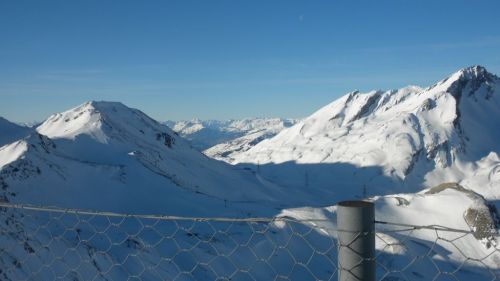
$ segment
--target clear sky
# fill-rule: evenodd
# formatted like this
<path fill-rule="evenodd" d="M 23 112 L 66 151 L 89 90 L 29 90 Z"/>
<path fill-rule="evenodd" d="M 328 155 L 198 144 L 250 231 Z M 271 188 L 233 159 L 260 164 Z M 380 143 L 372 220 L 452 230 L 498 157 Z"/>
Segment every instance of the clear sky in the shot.
<path fill-rule="evenodd" d="M 202 0 L 198 1 L 182 0 L 177 1 L 75 0 L 47 1 L 1 0 L 0 5 L 0 115 L 14 121 L 42 120 L 52 113 L 62 111 L 89 100 L 114 100 L 140 109 L 158 120 L 199 118 L 206 119 L 222 119 L 261 116 L 286 117 L 303 117 L 351 90 L 391 89 L 411 84 L 427 86 L 461 68 L 477 64 L 483 65 L 491 72 L 500 74 L 500 1 L 436 1 L 382 1 L 344 1 Z"/>

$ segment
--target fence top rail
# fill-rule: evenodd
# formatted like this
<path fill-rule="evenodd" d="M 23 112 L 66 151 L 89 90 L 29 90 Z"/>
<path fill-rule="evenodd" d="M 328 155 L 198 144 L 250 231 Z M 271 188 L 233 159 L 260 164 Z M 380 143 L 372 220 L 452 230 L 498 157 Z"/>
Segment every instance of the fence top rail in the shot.
<path fill-rule="evenodd" d="M 287 216 L 265 217 L 249 217 L 245 218 L 223 217 L 204 217 L 182 216 L 163 215 L 143 214 L 132 214 L 82 209 L 54 207 L 52 206 L 40 206 L 28 204 L 21 204 L 5 202 L 0 202 L 0 208 L 17 209 L 50 213 L 54 213 L 80 215 L 97 216 L 124 218 L 148 219 L 168 221 L 185 221 L 208 222 L 239 222 L 260 223 L 283 222 L 312 223 L 319 222 L 332 222 L 332 219 L 317 219 L 313 218 L 299 219 Z M 381 225 L 386 225 L 396 227 L 400 227 L 395 229 L 387 229 L 377 230 L 374 232 L 403 232 L 417 230 L 427 230 L 453 232 L 467 234 L 473 234 L 474 230 L 469 230 L 457 229 L 439 225 L 416 225 L 383 221 L 375 220 L 374 223 Z M 334 229 L 338 232 L 352 232 L 346 230 L 338 229 Z"/>
<path fill-rule="evenodd" d="M 467 230 L 452 228 L 446 226 L 436 225 L 416 225 L 400 223 L 374 220 L 376 224 L 387 225 L 393 226 L 402 227 L 402 229 L 391 230 L 385 231 L 380 231 L 383 232 L 395 232 L 393 231 L 400 232 L 418 230 L 422 229 L 438 231 L 451 232 L 467 234 L 471 234 L 476 233 L 472 230 Z"/>
<path fill-rule="evenodd" d="M 39 206 L 27 204 L 19 204 L 0 202 L 0 208 L 18 209 L 54 213 L 58 213 L 79 215 L 100 216 L 111 217 L 128 218 L 149 219 L 171 221 L 196 221 L 201 222 L 205 221 L 222 222 L 244 222 L 267 223 L 279 221 L 300 222 L 331 222 L 331 219 L 298 219 L 286 216 L 268 217 L 252 217 L 244 218 L 222 217 L 203 217 L 181 216 L 164 215 L 142 214 L 132 214 L 112 212 L 81 209 L 67 208 L 43 206 Z"/>

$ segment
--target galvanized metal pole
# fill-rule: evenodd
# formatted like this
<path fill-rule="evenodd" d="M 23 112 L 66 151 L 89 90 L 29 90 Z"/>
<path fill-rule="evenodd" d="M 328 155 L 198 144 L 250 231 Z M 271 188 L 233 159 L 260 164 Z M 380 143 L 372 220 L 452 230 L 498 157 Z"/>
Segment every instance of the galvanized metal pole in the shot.
<path fill-rule="evenodd" d="M 338 256 L 338 281 L 374 281 L 376 277 L 375 266 L 375 218 L 374 203 L 363 201 L 344 201 L 337 204 L 337 220 L 339 249 Z"/>

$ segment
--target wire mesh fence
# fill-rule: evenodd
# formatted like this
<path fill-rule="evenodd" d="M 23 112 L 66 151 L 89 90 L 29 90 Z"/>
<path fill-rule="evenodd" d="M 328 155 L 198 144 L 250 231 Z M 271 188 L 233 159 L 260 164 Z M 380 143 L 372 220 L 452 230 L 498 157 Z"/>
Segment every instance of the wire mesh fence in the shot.
<path fill-rule="evenodd" d="M 337 241 L 338 230 L 333 220 L 298 220 L 290 217 L 233 219 L 229 218 L 201 218 L 137 215 L 38 207 L 0 203 L 0 280 L 337 280 L 339 275 L 338 260 L 339 245 Z M 471 231 L 458 232 L 444 229 L 388 224 L 378 224 L 375 232 L 377 280 L 500 280 L 500 250 L 494 238 L 482 240 L 483 249 L 475 249 L 470 241 L 478 241 Z"/>
<path fill-rule="evenodd" d="M 376 256 L 377 276 L 378 280 L 500 280 L 500 248 L 498 244 L 498 234 L 493 232 L 487 237 L 478 237 L 478 233 L 473 229 L 469 230 L 453 229 L 441 226 L 419 226 L 397 223 L 381 222 L 375 235 L 377 252 Z"/>
<path fill-rule="evenodd" d="M 2 219 L 0 250 L 1 279 L 6 280 L 293 280 L 333 280 L 336 272 L 335 256 L 336 246 L 332 233 L 320 227 L 311 227 L 295 220 L 284 218 L 271 219 L 263 218 L 240 219 L 172 217 L 164 216 L 140 216 L 24 207 L 20 209 L 3 208 L 1 215 Z"/>

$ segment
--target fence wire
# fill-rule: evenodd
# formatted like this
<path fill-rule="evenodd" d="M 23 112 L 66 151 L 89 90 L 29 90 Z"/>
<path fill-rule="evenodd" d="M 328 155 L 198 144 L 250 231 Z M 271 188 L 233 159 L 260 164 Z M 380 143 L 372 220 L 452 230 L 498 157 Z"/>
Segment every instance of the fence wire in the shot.
<path fill-rule="evenodd" d="M 499 235 L 495 229 L 491 229 L 490 236 L 481 236 L 473 226 L 471 230 L 455 229 L 437 225 L 419 226 L 399 223 L 377 222 L 382 225 L 375 234 L 377 252 L 376 256 L 377 276 L 378 280 L 500 280 L 500 248 L 498 242 Z"/>
<path fill-rule="evenodd" d="M 115 213 L 40 207 L 0 203 L 0 280 L 216 280 L 338 280 L 337 258 L 338 250 L 337 236 L 338 230 L 331 220 L 298 220 L 288 217 L 266 218 L 202 218 L 167 216 L 121 214 Z M 500 251 L 495 236 L 478 239 L 473 231 L 445 229 L 438 226 L 417 226 L 379 222 L 375 233 L 377 280 L 500 280 Z M 482 248 L 476 248 L 479 242 Z"/>
<path fill-rule="evenodd" d="M 127 215 L 13 205 L 8 207 L 4 204 L 1 212 L 0 255 L 1 280 L 333 280 L 336 273 L 336 244 L 332 234 L 320 227 L 310 227 L 302 222 L 287 218 L 257 219 L 197 218 Z"/>

